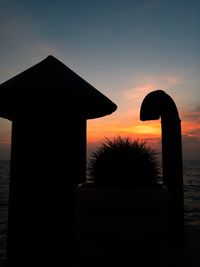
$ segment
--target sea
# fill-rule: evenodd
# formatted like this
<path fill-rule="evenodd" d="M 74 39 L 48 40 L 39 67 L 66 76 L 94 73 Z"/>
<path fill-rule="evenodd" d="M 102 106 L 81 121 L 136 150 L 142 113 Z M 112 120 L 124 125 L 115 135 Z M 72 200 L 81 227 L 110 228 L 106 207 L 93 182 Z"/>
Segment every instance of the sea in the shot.
<path fill-rule="evenodd" d="M 183 160 L 184 196 L 185 220 L 185 225 L 196 227 L 200 229 L 200 158 L 195 160 Z M 10 161 L 3 160 L 5 161 L 0 161 L 0 260 L 4 260 L 6 253 L 6 245 L 7 227 L 8 207 L 9 185 L 9 181 Z"/>

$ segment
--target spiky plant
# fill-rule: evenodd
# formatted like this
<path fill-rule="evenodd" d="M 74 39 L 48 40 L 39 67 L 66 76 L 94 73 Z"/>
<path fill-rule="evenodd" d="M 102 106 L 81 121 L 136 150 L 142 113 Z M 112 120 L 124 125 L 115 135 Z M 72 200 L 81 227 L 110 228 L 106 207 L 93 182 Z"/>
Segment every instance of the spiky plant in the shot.
<path fill-rule="evenodd" d="M 159 164 L 157 158 L 157 154 L 154 150 L 147 146 L 145 141 L 136 140 L 132 140 L 128 137 L 124 138 L 118 137 L 111 138 L 113 139 L 106 138 L 97 149 L 96 151 L 92 152 L 91 157 L 88 168 L 89 174 L 92 180 L 96 185 L 96 186 L 101 188 L 132 189 L 147 188 L 154 187 L 156 183 L 159 176 Z"/>

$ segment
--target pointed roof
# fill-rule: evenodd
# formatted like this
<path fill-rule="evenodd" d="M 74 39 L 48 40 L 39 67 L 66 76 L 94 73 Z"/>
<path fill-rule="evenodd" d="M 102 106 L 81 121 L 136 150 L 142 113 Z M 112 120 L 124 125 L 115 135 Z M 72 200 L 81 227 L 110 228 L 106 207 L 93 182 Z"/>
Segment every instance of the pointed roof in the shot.
<path fill-rule="evenodd" d="M 69 112 L 82 114 L 86 119 L 97 118 L 110 114 L 115 111 L 117 107 L 113 102 L 87 82 L 53 56 L 48 56 L 46 59 L 0 85 L 0 96 L 1 100 L 0 111 L 0 116 L 12 120 L 16 114 L 27 112 L 40 112 L 41 109 L 57 113 L 62 112 L 66 113 Z"/>

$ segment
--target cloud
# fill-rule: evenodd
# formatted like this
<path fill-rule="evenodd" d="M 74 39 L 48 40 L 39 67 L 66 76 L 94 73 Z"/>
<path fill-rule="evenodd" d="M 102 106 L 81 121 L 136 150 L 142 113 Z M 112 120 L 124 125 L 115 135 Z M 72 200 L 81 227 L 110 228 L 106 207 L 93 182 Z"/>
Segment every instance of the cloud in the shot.
<path fill-rule="evenodd" d="M 157 75 L 159 76 L 153 75 L 137 74 L 135 78 L 135 84 L 129 89 L 125 89 L 123 92 L 124 97 L 129 101 L 134 101 L 135 104 L 142 103 L 143 98 L 149 93 L 152 91 L 157 90 L 163 90 L 165 91 L 173 94 L 173 87 L 183 84 L 184 80 L 183 75 L 179 74 L 163 75 Z"/>
<path fill-rule="evenodd" d="M 198 111 L 183 112 L 182 113 L 183 118 L 187 121 L 192 121 L 200 123 L 200 111 L 196 110 Z"/>
<path fill-rule="evenodd" d="M 151 84 L 147 84 L 139 85 L 130 89 L 124 91 L 124 93 L 125 97 L 129 100 L 135 100 L 133 101 L 137 100 L 138 101 L 150 92 L 154 90 L 156 90 L 156 86 L 157 85 L 149 83 Z"/>
<path fill-rule="evenodd" d="M 200 107 L 198 106 L 189 111 L 183 112 L 181 113 L 182 125 L 182 130 L 183 134 L 188 135 L 186 136 L 200 138 Z"/>

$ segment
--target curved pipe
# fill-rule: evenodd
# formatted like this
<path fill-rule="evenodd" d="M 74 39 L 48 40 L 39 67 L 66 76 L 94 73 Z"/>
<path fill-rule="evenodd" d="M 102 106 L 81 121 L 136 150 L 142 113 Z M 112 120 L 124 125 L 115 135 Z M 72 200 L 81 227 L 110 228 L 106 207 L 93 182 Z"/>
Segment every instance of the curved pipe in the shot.
<path fill-rule="evenodd" d="M 145 97 L 142 103 L 140 113 L 140 118 L 142 121 L 149 120 L 158 120 L 161 116 L 162 134 L 162 153 L 163 175 L 163 183 L 168 187 L 170 196 L 170 223 L 171 227 L 176 233 L 182 234 L 184 231 L 184 213 L 183 182 L 182 159 L 182 151 L 181 128 L 181 123 L 178 112 L 177 108 L 172 98 L 162 90 L 158 90 L 150 93 Z"/>

